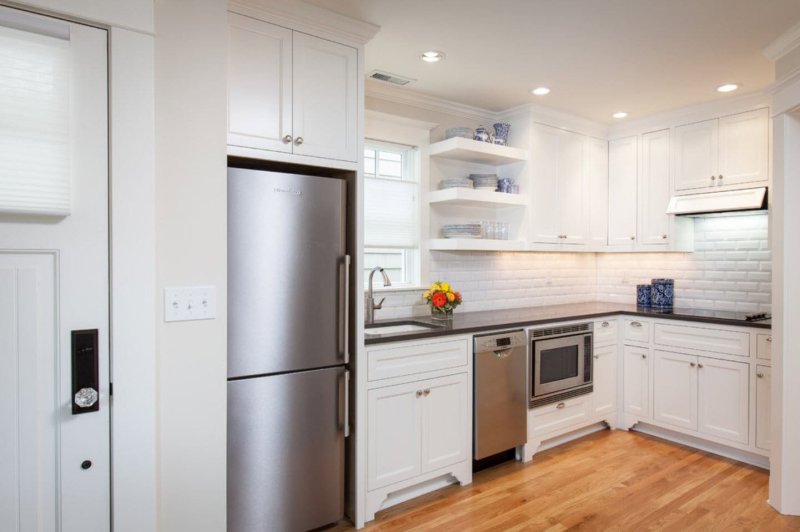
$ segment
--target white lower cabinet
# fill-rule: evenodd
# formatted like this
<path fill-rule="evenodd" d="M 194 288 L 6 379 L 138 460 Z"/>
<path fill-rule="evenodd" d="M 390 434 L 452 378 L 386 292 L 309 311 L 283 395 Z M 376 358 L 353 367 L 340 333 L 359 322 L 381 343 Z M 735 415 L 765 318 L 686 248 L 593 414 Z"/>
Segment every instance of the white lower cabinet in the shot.
<path fill-rule="evenodd" d="M 593 357 L 594 366 L 593 371 L 593 379 L 594 383 L 593 394 L 593 408 L 595 414 L 607 414 L 616 411 L 617 381 L 617 346 L 616 344 L 600 347 L 595 347 Z"/>
<path fill-rule="evenodd" d="M 654 370 L 654 421 L 743 444 L 748 444 L 749 432 L 749 364 L 745 363 L 656 350 Z"/>
<path fill-rule="evenodd" d="M 756 382 L 756 446 L 761 449 L 769 451 L 771 443 L 771 424 L 770 420 L 771 412 L 770 406 L 771 400 L 771 368 L 767 366 L 757 365 Z"/>
<path fill-rule="evenodd" d="M 625 345 L 623 351 L 623 383 L 624 411 L 639 420 L 646 420 L 651 417 L 650 408 L 650 387 L 651 375 L 650 348 Z"/>
<path fill-rule="evenodd" d="M 423 473 L 433 471 L 466 460 L 469 456 L 469 442 L 464 437 L 465 430 L 469 432 L 468 423 L 471 427 L 471 419 L 467 419 L 463 405 L 468 401 L 467 388 L 471 383 L 467 382 L 466 373 L 425 382 L 421 404 L 422 428 L 420 436 L 421 442 L 421 469 Z"/>

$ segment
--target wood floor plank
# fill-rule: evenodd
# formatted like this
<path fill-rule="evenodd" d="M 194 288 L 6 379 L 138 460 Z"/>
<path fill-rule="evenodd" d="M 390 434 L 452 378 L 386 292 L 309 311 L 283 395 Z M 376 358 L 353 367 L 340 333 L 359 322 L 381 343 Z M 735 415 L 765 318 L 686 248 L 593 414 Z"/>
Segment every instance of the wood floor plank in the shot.
<path fill-rule="evenodd" d="M 635 432 L 603 431 L 538 454 L 527 464 L 508 462 L 475 474 L 471 486 L 452 486 L 380 512 L 366 531 L 479 531 L 483 532 L 584 530 L 589 531 L 701 530 L 718 531 L 755 530 L 800 531 L 800 517 L 781 516 L 767 504 L 768 472 L 758 468 Z M 332 528 L 331 532 L 353 530 L 343 523 Z"/>

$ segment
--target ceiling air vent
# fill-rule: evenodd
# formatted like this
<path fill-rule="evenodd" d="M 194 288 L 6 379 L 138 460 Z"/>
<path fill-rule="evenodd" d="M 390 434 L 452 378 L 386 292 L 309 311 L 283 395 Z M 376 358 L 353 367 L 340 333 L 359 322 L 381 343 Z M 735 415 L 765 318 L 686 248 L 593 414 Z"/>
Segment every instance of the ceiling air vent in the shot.
<path fill-rule="evenodd" d="M 414 82 L 415 80 L 411 78 L 404 77 L 379 70 L 375 70 L 369 74 L 368 78 L 395 85 L 400 86 L 404 86 Z"/>

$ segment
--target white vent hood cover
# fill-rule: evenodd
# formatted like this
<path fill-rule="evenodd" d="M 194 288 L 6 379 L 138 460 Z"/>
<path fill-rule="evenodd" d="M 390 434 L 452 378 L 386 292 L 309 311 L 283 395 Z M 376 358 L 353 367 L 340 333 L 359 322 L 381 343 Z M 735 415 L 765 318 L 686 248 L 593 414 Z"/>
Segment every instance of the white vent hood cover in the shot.
<path fill-rule="evenodd" d="M 736 211 L 755 210 L 764 208 L 767 189 L 766 187 L 705 193 L 679 196 L 673 196 L 670 200 L 666 213 L 679 215 L 726 212 Z"/>

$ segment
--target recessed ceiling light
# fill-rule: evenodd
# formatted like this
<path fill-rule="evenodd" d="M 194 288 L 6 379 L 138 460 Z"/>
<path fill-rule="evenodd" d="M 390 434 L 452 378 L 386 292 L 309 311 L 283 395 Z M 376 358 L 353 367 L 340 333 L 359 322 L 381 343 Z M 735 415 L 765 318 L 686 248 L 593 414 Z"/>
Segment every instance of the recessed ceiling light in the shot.
<path fill-rule="evenodd" d="M 532 95 L 533 94 L 539 96 L 548 95 L 552 91 L 547 87 L 541 86 L 531 90 Z"/>
<path fill-rule="evenodd" d="M 734 91 L 739 88 L 738 84 L 730 83 L 721 85 L 716 89 L 718 92 L 725 93 Z"/>
<path fill-rule="evenodd" d="M 421 54 L 421 59 L 426 62 L 432 63 L 437 62 L 445 58 L 445 55 L 442 51 L 427 51 Z"/>
<path fill-rule="evenodd" d="M 628 113 L 623 111 L 619 111 L 612 114 L 612 117 L 618 119 L 626 118 L 628 115 Z"/>

